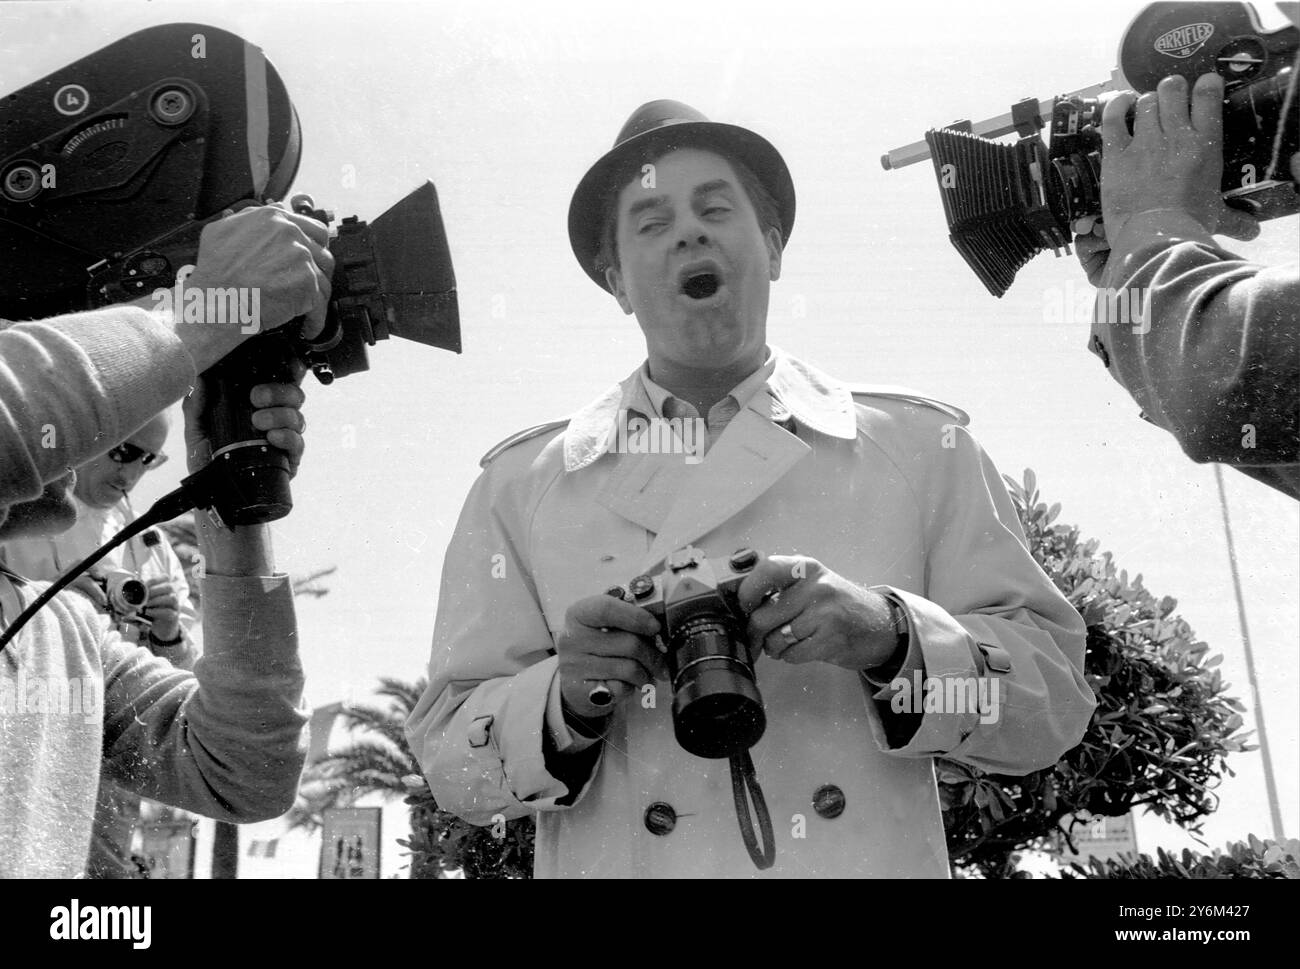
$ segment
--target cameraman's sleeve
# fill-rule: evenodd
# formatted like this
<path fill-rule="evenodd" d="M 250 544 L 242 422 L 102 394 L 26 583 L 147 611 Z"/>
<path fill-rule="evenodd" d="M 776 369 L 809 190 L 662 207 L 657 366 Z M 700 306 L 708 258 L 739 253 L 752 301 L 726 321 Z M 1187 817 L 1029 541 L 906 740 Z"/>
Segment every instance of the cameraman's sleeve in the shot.
<path fill-rule="evenodd" d="M 118 306 L 36 322 L 13 324 L 0 330 L 0 507 L 37 498 L 45 484 L 120 442 L 155 415 L 185 395 L 195 379 L 193 362 L 180 340 L 163 321 L 138 307 Z"/>
<path fill-rule="evenodd" d="M 599 754 L 581 760 L 592 765 L 586 777 L 575 780 L 576 792 L 549 771 L 543 742 L 549 730 L 547 712 L 558 663 L 527 560 L 526 528 L 536 487 L 511 487 L 505 466 L 516 465 L 511 453 L 490 465 L 471 490 L 445 557 L 426 691 L 406 724 L 407 737 L 439 806 L 474 824 L 490 824 L 497 813 L 511 819 L 542 810 L 563 809 L 582 795 L 594 775 Z"/>
<path fill-rule="evenodd" d="M 1083 674 L 1086 629 L 1082 619 L 1029 554 L 1016 511 L 993 463 L 964 428 L 948 424 L 953 447 L 927 447 L 917 451 L 930 467 L 912 479 L 926 533 L 926 595 L 889 588 L 907 614 L 911 642 L 909 659 L 919 652 L 924 673 L 871 692 L 881 716 L 872 719 L 877 741 L 889 753 L 901 756 L 946 756 L 990 772 L 1019 775 L 1050 766 L 1081 740 L 1096 703 Z M 889 720 L 902 707 L 925 710 L 913 732 L 900 738 Z M 943 703 L 928 703 L 931 689 L 941 689 Z M 894 700 L 902 691 L 910 691 L 906 706 Z M 923 691 L 915 692 L 916 679 L 922 679 Z"/>
<path fill-rule="evenodd" d="M 206 651 L 191 674 L 141 648 L 126 644 L 112 631 L 104 646 L 105 698 L 104 764 L 109 776 L 135 793 L 219 820 L 249 822 L 279 817 L 293 805 L 306 751 L 304 729 L 308 718 L 302 702 L 303 674 L 299 660 L 290 580 L 287 575 L 239 578 L 208 575 L 202 580 L 207 632 Z"/>
<path fill-rule="evenodd" d="M 1300 498 L 1300 263 L 1269 266 L 1247 261 L 1225 250 L 1192 217 L 1175 211 L 1135 215 L 1118 233 L 1095 305 L 1091 348 L 1142 409 L 1143 416 L 1173 434 L 1186 454 L 1196 462 L 1219 462 L 1246 469 L 1275 488 Z"/>

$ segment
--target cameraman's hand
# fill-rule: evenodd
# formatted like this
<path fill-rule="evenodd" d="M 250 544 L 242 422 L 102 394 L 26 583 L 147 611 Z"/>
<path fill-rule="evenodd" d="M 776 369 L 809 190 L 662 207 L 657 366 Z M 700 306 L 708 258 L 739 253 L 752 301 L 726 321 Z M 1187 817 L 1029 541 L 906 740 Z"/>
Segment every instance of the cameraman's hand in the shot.
<path fill-rule="evenodd" d="M 292 383 L 257 384 L 250 391 L 250 400 L 257 409 L 252 414 L 253 425 L 265 433 L 267 442 L 285 453 L 289 457 L 291 477 L 296 474 L 305 447 L 302 434 L 305 430 L 305 419 L 300 411 L 306 397 L 300 387 Z M 188 470 L 192 474 L 211 461 L 212 449 L 205 420 L 206 392 L 206 378 L 200 377 L 183 407 Z"/>
<path fill-rule="evenodd" d="M 319 334 L 324 328 L 334 261 L 328 250 L 329 228 L 316 220 L 292 212 L 280 205 L 250 206 L 203 227 L 195 270 L 185 280 L 186 288 L 212 289 L 233 287 L 259 291 L 259 315 L 256 332 L 234 321 L 187 324 L 177 318 L 176 331 L 195 360 L 196 371 L 203 372 L 254 333 L 273 329 L 304 315 L 303 335 L 310 338 Z"/>
<path fill-rule="evenodd" d="M 110 611 L 107 597 L 95 578 L 93 573 L 89 574 L 83 574 L 71 582 L 68 588 L 76 591 L 87 597 L 99 612 L 106 613 Z"/>
<path fill-rule="evenodd" d="M 165 578 L 155 578 L 147 581 L 148 597 L 143 610 L 145 617 L 152 622 L 151 632 L 157 640 L 168 641 L 176 639 L 180 634 L 180 600 L 177 590 L 170 580 Z"/>
<path fill-rule="evenodd" d="M 600 718 L 612 713 L 614 705 L 599 708 L 588 700 L 588 691 L 603 681 L 620 703 L 639 687 L 662 675 L 665 669 L 662 655 L 654 644 L 653 638 L 660 630 L 659 623 L 641 608 L 604 594 L 585 598 L 570 606 L 566 613 L 564 629 L 556 639 L 562 699 L 571 712 L 585 718 Z"/>
<path fill-rule="evenodd" d="M 1260 230 L 1257 220 L 1224 204 L 1221 194 L 1223 138 L 1222 125 L 1223 79 L 1216 74 L 1206 74 L 1198 79 L 1193 90 L 1189 115 L 1187 83 L 1180 75 L 1163 78 L 1156 91 L 1139 96 L 1127 91 L 1111 99 L 1104 107 L 1101 131 L 1103 139 L 1101 190 L 1103 217 L 1112 244 L 1130 219 L 1140 213 L 1163 210 L 1186 213 L 1208 231 L 1245 240 L 1256 238 Z M 1133 134 L 1128 133 L 1126 113 L 1136 100 Z"/>
<path fill-rule="evenodd" d="M 1097 288 L 1101 287 L 1109 257 L 1110 247 L 1105 235 L 1104 223 L 1099 219 L 1088 218 L 1077 220 L 1073 227 L 1076 234 L 1074 241 L 1075 252 L 1090 284 Z"/>

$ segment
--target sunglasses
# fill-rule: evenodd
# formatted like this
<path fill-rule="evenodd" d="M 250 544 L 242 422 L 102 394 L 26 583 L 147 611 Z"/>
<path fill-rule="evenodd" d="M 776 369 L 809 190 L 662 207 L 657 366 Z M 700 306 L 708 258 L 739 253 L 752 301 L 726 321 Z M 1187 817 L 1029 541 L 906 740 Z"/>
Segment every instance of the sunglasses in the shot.
<path fill-rule="evenodd" d="M 118 445 L 107 452 L 108 457 L 118 464 L 127 465 L 139 460 L 144 468 L 160 465 L 166 460 L 166 456 L 160 453 L 153 453 L 128 442 Z"/>

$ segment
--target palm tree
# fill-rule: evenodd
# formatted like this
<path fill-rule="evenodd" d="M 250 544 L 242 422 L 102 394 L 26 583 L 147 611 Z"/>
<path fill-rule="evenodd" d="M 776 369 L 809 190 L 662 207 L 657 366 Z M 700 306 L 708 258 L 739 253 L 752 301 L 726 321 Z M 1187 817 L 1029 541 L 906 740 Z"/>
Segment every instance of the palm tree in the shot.
<path fill-rule="evenodd" d="M 423 677 L 413 683 L 382 677 L 376 695 L 390 701 L 382 706 L 344 705 L 339 714 L 355 737 L 344 749 L 327 755 L 308 765 L 300 785 L 299 797 L 288 817 L 290 827 L 313 831 L 322 826 L 324 809 L 349 805 L 364 794 L 377 793 L 389 799 L 402 796 L 409 809 L 412 837 L 400 843 L 411 850 L 410 878 L 439 878 L 459 869 L 467 878 L 531 878 L 533 855 L 533 823 L 530 817 L 495 827 L 476 827 L 439 808 L 424 779 L 418 763 L 405 738 L 404 725 L 428 684 Z"/>

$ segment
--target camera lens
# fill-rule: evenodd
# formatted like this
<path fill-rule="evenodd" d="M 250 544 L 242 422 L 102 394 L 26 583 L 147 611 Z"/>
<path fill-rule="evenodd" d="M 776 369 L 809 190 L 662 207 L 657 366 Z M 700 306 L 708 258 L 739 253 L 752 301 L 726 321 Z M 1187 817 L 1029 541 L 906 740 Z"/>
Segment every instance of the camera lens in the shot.
<path fill-rule="evenodd" d="M 138 608 L 144 605 L 148 597 L 147 589 L 143 582 L 137 579 L 124 579 L 117 591 L 121 603 L 132 609 Z"/>
<path fill-rule="evenodd" d="M 669 653 L 674 692 L 672 709 L 676 739 L 683 749 L 697 756 L 713 759 L 729 757 L 749 749 L 761 738 L 767 722 L 746 647 L 732 633 L 729 620 L 723 615 L 705 614 L 693 618 L 674 631 Z"/>

